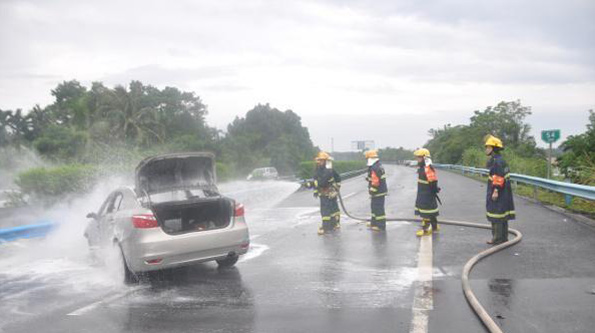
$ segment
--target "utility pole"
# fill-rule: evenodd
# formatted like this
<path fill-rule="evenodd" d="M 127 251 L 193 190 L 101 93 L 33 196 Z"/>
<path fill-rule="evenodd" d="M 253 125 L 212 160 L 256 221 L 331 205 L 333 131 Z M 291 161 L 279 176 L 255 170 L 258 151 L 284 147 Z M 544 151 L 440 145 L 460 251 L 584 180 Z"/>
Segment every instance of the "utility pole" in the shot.
<path fill-rule="evenodd" d="M 331 153 L 334 153 L 334 139 L 335 138 L 331 137 Z"/>
<path fill-rule="evenodd" d="M 551 173 L 552 165 L 551 167 L 552 151 L 552 142 L 550 142 L 549 145 L 548 157 L 547 170 L 547 178 L 550 179 L 551 179 Z"/>
<path fill-rule="evenodd" d="M 550 179 L 552 171 L 551 173 L 552 165 L 551 167 L 552 151 L 552 144 L 558 140 L 560 139 L 560 131 L 559 129 L 556 129 L 552 130 L 544 130 L 541 132 L 542 140 L 547 143 L 549 144 L 548 156 L 547 165 L 547 178 Z"/>

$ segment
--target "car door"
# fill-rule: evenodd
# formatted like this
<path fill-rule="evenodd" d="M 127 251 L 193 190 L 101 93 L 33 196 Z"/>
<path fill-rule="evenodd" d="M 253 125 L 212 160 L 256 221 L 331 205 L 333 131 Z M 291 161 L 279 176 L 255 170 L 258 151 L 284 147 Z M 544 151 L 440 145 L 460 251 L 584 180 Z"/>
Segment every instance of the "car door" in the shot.
<path fill-rule="evenodd" d="M 131 218 L 136 207 L 136 203 L 134 193 L 128 189 L 123 189 L 122 191 L 117 193 L 114 202 L 114 210 L 111 217 L 114 221 L 111 226 L 113 227 L 110 233 L 112 236 L 112 240 L 122 241 L 126 236 L 130 234 L 132 227 Z"/>
<path fill-rule="evenodd" d="M 99 209 L 97 213 L 91 213 L 86 217 L 91 218 L 85 230 L 85 236 L 88 240 L 89 246 L 96 247 L 100 245 L 103 237 L 102 234 L 102 228 L 103 220 L 105 216 L 108 206 L 110 205 L 113 198 L 111 193 L 102 204 Z"/>
<path fill-rule="evenodd" d="M 116 213 L 122 201 L 123 196 L 121 192 L 114 192 L 110 197 L 104 214 L 100 218 L 100 222 L 101 240 L 103 244 L 109 244 L 114 239 L 113 234 L 116 221 Z"/>

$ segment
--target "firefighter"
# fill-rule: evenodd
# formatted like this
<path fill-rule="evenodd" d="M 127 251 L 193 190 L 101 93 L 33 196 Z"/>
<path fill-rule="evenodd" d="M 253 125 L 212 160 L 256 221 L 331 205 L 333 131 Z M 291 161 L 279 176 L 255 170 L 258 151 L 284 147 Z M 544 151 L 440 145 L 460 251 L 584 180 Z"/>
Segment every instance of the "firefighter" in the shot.
<path fill-rule="evenodd" d="M 501 152 L 504 148 L 501 140 L 491 135 L 486 138 L 485 147 L 485 152 L 490 158 L 487 164 L 487 169 L 489 169 L 489 176 L 487 190 L 486 201 L 487 219 L 492 223 L 492 239 L 486 243 L 496 245 L 508 241 L 508 221 L 516 218 L 511 184 L 509 178 L 509 167 L 502 157 Z"/>
<path fill-rule="evenodd" d="M 440 190 L 435 170 L 432 165 L 430 153 L 428 149 L 423 148 L 415 151 L 414 154 L 418 162 L 418 187 L 415 208 L 415 215 L 419 215 L 422 219 L 422 228 L 415 233 L 420 237 L 439 231 L 437 219 L 439 212 L 437 201 L 439 201 L 438 194 Z"/>
<path fill-rule="evenodd" d="M 321 235 L 340 228 L 340 210 L 337 200 L 341 182 L 340 175 L 333 169 L 332 164 L 333 158 L 327 153 L 322 151 L 315 157 L 316 165 L 315 174 L 313 180 L 306 183 L 306 187 L 314 189 L 314 197 L 320 198 L 320 210 L 322 218 L 322 224 L 317 233 Z"/>
<path fill-rule="evenodd" d="M 385 198 L 388 192 L 387 187 L 385 171 L 379 159 L 377 150 L 370 150 L 365 152 L 365 158 L 367 159 L 368 173 L 367 177 L 369 193 L 371 198 L 371 220 L 368 226 L 374 231 L 385 231 L 386 227 L 385 202 Z"/>

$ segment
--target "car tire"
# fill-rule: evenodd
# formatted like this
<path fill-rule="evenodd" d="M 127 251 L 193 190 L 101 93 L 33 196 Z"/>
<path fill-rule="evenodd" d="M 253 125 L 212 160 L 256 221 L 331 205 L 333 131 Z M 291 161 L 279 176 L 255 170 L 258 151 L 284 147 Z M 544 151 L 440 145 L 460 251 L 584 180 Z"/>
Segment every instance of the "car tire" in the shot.
<path fill-rule="evenodd" d="M 120 250 L 124 272 L 124 282 L 126 285 L 135 284 L 139 282 L 139 276 L 128 268 L 124 254 L 120 246 Z"/>
<path fill-rule="evenodd" d="M 226 268 L 234 266 L 237 262 L 239 258 L 239 256 L 237 255 L 233 255 L 220 260 L 216 260 L 218 264 L 219 268 Z"/>

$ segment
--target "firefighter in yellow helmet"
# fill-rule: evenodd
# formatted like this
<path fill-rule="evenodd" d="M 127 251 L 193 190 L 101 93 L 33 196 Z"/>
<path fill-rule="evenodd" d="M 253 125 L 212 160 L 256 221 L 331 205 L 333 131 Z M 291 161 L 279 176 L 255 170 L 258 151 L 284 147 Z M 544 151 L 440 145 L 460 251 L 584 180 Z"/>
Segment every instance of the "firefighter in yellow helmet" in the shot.
<path fill-rule="evenodd" d="M 437 195 L 440 191 L 438 185 L 438 181 L 435 170 L 432 165 L 430 153 L 428 149 L 422 148 L 415 151 L 414 154 L 418 162 L 418 187 L 414 213 L 422 218 L 422 228 L 416 232 L 416 236 L 422 236 L 429 235 L 439 230 L 437 218 L 439 211 L 437 202 L 439 199 Z"/>
<path fill-rule="evenodd" d="M 369 192 L 371 199 L 371 221 L 368 226 L 374 231 L 386 231 L 385 198 L 388 192 L 387 188 L 386 175 L 385 171 L 379 159 L 377 150 L 369 150 L 364 153 L 366 160 L 367 158 L 368 172 L 367 178 Z"/>
<path fill-rule="evenodd" d="M 486 201 L 487 219 L 492 223 L 492 239 L 486 243 L 495 245 L 508 241 L 508 221 L 516 219 L 513 199 L 512 188 L 509 178 L 510 171 L 508 165 L 501 156 L 501 152 L 504 148 L 501 140 L 491 135 L 486 138 L 485 145 L 485 152 L 490 158 L 487 164 L 487 169 L 489 169 L 489 176 L 487 190 Z"/>
<path fill-rule="evenodd" d="M 340 228 L 340 211 L 337 199 L 341 183 L 340 175 L 333 169 L 332 163 L 333 159 L 328 153 L 322 151 L 315 157 L 316 165 L 315 174 L 313 180 L 306 183 L 306 187 L 314 189 L 314 196 L 320 198 L 320 210 L 322 218 L 322 224 L 317 233 L 321 235 Z"/>

